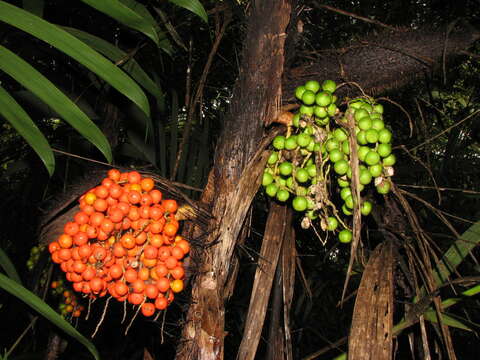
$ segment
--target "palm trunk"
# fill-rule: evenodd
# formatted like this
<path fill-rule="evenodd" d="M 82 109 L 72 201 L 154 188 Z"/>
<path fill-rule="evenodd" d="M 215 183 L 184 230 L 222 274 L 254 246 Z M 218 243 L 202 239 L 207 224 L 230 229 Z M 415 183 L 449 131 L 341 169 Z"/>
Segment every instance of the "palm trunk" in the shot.
<path fill-rule="evenodd" d="M 268 145 L 269 139 L 261 143 L 264 132 L 264 123 L 277 116 L 281 99 L 281 81 L 283 73 L 285 32 L 290 18 L 291 7 L 288 0 L 253 1 L 251 10 L 239 78 L 235 86 L 233 99 L 215 155 L 214 166 L 209 175 L 209 180 L 201 200 L 210 207 L 215 218 L 211 225 L 216 229 L 205 241 L 216 244 L 196 255 L 201 256 L 202 262 L 199 273 L 192 287 L 192 302 L 187 315 L 187 323 L 183 331 L 183 342 L 177 352 L 177 359 L 223 359 L 224 349 L 224 320 L 225 288 L 231 267 L 231 260 L 237 239 L 251 202 L 258 188 L 266 159 L 266 153 L 262 151 L 262 146 Z"/>

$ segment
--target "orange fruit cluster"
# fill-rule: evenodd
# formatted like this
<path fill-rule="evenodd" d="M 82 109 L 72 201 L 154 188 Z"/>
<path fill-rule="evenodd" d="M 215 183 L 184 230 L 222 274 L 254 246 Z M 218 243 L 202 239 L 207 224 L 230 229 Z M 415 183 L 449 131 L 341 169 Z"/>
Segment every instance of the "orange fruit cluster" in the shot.
<path fill-rule="evenodd" d="M 100 185 L 87 191 L 79 200 L 80 211 L 75 214 L 73 220 L 66 223 L 64 227 L 64 233 L 55 241 L 48 244 L 53 262 L 58 263 L 66 275 L 67 280 L 73 283 L 73 290 L 94 297 L 102 297 L 108 294 L 120 301 L 127 301 L 132 304 L 141 306 L 141 311 L 144 316 L 153 316 L 156 311 L 165 309 L 174 299 L 174 294 L 183 290 L 183 279 L 185 275 L 182 260 L 190 249 L 189 242 L 177 234 L 179 223 L 175 217 L 178 206 L 174 199 L 162 199 L 162 193 L 154 187 L 153 179 L 142 176 L 136 171 L 122 173 L 112 168 Z"/>
<path fill-rule="evenodd" d="M 85 310 L 84 306 L 78 303 L 78 300 L 74 293 L 68 290 L 63 290 L 63 287 L 60 281 L 52 281 L 51 285 L 52 289 L 57 290 L 61 289 L 62 299 L 59 305 L 59 310 L 61 315 L 65 317 L 70 314 L 73 318 L 80 317 L 81 313 Z"/>

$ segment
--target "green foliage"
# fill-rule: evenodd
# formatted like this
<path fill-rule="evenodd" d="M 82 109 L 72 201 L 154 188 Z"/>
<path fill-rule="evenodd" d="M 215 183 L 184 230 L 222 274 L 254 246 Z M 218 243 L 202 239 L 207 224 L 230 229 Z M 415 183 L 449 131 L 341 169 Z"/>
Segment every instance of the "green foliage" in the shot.
<path fill-rule="evenodd" d="M 6 273 L 11 279 L 15 281 L 22 286 L 22 282 L 18 273 L 15 267 L 8 256 L 4 251 L 4 250 L 0 248 L 0 265 Z"/>
<path fill-rule="evenodd" d="M 34 68 L 22 59 L 4 47 L 0 45 L 0 70 L 4 71 L 30 91 L 36 95 L 60 115 L 73 127 L 87 139 L 100 149 L 109 162 L 112 160 L 111 150 L 107 140 L 100 130 L 85 114 L 82 110 L 45 77 Z M 19 126 L 17 120 L 16 124 Z M 32 131 L 30 126 L 29 130 Z"/>
<path fill-rule="evenodd" d="M 201 18 L 204 22 L 208 23 L 208 19 L 207 14 L 201 3 L 197 0 L 169 0 L 170 2 L 175 4 L 176 5 L 184 8 L 192 12 Z"/>
<path fill-rule="evenodd" d="M 0 113 L 18 132 L 36 152 L 43 162 L 50 175 L 52 175 L 55 167 L 55 159 L 52 151 L 46 139 L 30 117 L 8 92 L 2 87 L 0 87 Z"/>
<path fill-rule="evenodd" d="M 134 11 L 117 0 L 105 0 L 101 1 L 91 0 L 80 0 L 83 2 L 103 13 L 111 17 L 130 28 L 135 29 L 141 32 L 151 39 L 155 44 L 159 45 L 159 40 L 158 35 L 155 29 L 155 23 L 149 18 L 141 16 L 138 12 Z M 136 5 L 139 7 L 142 5 L 138 4 Z"/>
<path fill-rule="evenodd" d="M 33 293 L 31 292 L 15 281 L 0 273 L 0 287 L 12 295 L 18 298 L 58 327 L 63 331 L 81 343 L 86 347 L 96 360 L 100 360 L 100 357 L 97 350 L 93 344 L 76 330 L 73 326 L 64 319 L 41 299 Z"/>

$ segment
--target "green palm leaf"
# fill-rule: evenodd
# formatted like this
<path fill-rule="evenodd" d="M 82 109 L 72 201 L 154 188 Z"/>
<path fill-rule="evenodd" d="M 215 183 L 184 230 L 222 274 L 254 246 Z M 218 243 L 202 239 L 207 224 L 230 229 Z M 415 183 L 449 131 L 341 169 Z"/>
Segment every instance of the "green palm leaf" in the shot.
<path fill-rule="evenodd" d="M 16 282 L 21 285 L 23 283 L 22 282 L 15 267 L 6 253 L 0 247 L 0 265 L 4 270 L 9 277 Z"/>
<path fill-rule="evenodd" d="M 201 18 L 204 22 L 208 23 L 208 17 L 206 12 L 202 4 L 197 0 L 168 0 L 172 3 L 180 7 L 182 7 L 192 12 Z"/>
<path fill-rule="evenodd" d="M 69 323 L 64 319 L 49 306 L 37 296 L 13 280 L 0 273 L 0 288 L 2 288 L 9 293 L 15 296 L 24 302 L 33 309 L 57 326 L 66 333 L 84 345 L 88 349 L 95 359 L 99 360 L 100 358 L 99 354 L 94 345 L 82 335 Z"/>
<path fill-rule="evenodd" d="M 120 69 L 87 45 L 59 27 L 44 20 L 24 10 L 0 0 L 0 20 L 32 35 L 42 40 L 68 55 L 93 72 L 140 107 L 150 117 L 150 112 L 148 100 L 138 84 Z M 103 3 L 106 1 L 96 2 Z"/>
<path fill-rule="evenodd" d="M 61 27 L 79 39 L 117 64 L 121 66 L 124 64 L 123 70 L 127 73 L 150 93 L 157 98 L 163 97 L 163 93 L 159 89 L 155 83 L 142 68 L 135 59 L 125 52 L 114 45 L 98 37 L 77 29 L 66 27 Z"/>
<path fill-rule="evenodd" d="M 52 151 L 46 139 L 35 124 L 30 117 L 8 92 L 4 88 L 0 86 L 0 115 L 4 117 L 17 131 L 35 151 L 43 162 L 51 177 L 55 167 L 55 159 Z"/>
<path fill-rule="evenodd" d="M 139 12 L 133 10 L 119 1 L 117 0 L 104 0 L 100 1 L 96 0 L 80 0 L 83 2 L 123 24 L 131 28 L 139 31 L 143 33 L 151 39 L 158 45 L 159 39 L 155 27 L 155 23 L 152 23 L 151 19 L 146 17 L 141 16 Z"/>
<path fill-rule="evenodd" d="M 47 79 L 29 64 L 5 47 L 0 46 L 0 70 L 4 71 L 47 104 L 82 135 L 98 148 L 104 155 L 109 162 L 113 159 L 110 146 L 106 138 L 100 130 L 81 110 L 78 106 L 74 103 Z"/>
<path fill-rule="evenodd" d="M 470 252 L 473 248 L 480 244 L 480 221 L 478 221 L 464 232 L 450 247 L 444 254 L 438 263 L 436 264 L 436 268 L 434 272 L 434 278 L 437 286 L 439 286 L 446 282 L 451 274 Z"/>

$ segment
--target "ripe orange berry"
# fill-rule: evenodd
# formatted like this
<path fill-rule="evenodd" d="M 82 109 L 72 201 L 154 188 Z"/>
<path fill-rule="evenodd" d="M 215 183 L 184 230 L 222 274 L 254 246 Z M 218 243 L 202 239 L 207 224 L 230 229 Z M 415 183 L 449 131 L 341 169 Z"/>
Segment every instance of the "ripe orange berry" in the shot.
<path fill-rule="evenodd" d="M 190 246 L 188 242 L 184 239 L 180 237 L 180 239 L 179 240 L 175 240 L 175 245 L 176 247 L 180 247 L 183 251 L 185 255 L 186 254 L 190 251 Z"/>
<path fill-rule="evenodd" d="M 94 212 L 90 217 L 89 225 L 96 227 L 99 227 L 105 217 L 105 215 L 101 212 Z"/>
<path fill-rule="evenodd" d="M 99 186 L 94 189 L 94 194 L 95 194 L 97 198 L 106 199 L 109 195 L 109 190 L 106 186 L 102 185 Z"/>
<path fill-rule="evenodd" d="M 171 270 L 171 269 L 175 268 L 178 264 L 178 260 L 174 257 L 173 256 L 169 256 L 164 262 L 166 267 Z"/>
<path fill-rule="evenodd" d="M 69 249 L 63 248 L 58 251 L 58 257 L 63 261 L 67 261 L 71 259 L 71 250 Z"/>
<path fill-rule="evenodd" d="M 157 279 L 158 281 L 158 276 L 156 272 L 156 267 L 152 267 L 150 268 L 149 269 L 149 278 L 156 281 Z"/>
<path fill-rule="evenodd" d="M 107 240 L 109 235 L 102 230 L 100 229 L 98 229 L 97 237 L 98 241 L 103 241 Z"/>
<path fill-rule="evenodd" d="M 113 184 L 116 184 L 113 180 L 107 177 L 108 178 L 104 178 L 101 183 L 104 186 L 109 189 Z"/>
<path fill-rule="evenodd" d="M 108 178 L 109 178 L 114 181 L 117 182 L 120 180 L 121 176 L 121 174 L 119 170 L 117 169 L 110 169 L 107 174 Z"/>
<path fill-rule="evenodd" d="M 120 201 L 117 205 L 116 207 L 122 211 L 125 216 L 129 213 L 130 209 L 130 203 L 129 205 L 128 200 L 127 198 L 127 202 L 124 202 Z"/>
<path fill-rule="evenodd" d="M 104 199 L 98 198 L 94 201 L 93 206 L 96 211 L 103 212 L 107 210 L 108 206 L 108 204 L 106 200 Z"/>
<path fill-rule="evenodd" d="M 158 220 L 162 218 L 164 214 L 164 210 L 162 207 L 158 206 L 151 206 L 149 209 L 149 217 L 153 220 Z"/>
<path fill-rule="evenodd" d="M 141 196 L 140 192 L 133 190 L 129 192 L 127 196 L 130 204 L 136 204 L 140 203 L 141 197 Z"/>
<path fill-rule="evenodd" d="M 60 249 L 61 248 L 58 242 L 54 241 L 49 244 L 48 249 L 51 254 Z"/>
<path fill-rule="evenodd" d="M 95 212 L 95 208 L 91 205 L 87 205 L 81 208 L 83 212 L 89 216 Z"/>
<path fill-rule="evenodd" d="M 85 281 L 89 281 L 95 277 L 96 276 L 96 272 L 94 268 L 90 266 L 87 266 L 87 267 L 83 273 L 82 272 L 82 276 Z"/>
<path fill-rule="evenodd" d="M 178 207 L 176 200 L 172 199 L 166 199 L 162 201 L 162 204 L 166 212 L 170 213 L 174 213 L 177 211 Z"/>
<path fill-rule="evenodd" d="M 89 217 L 85 212 L 81 211 L 75 214 L 74 219 L 75 222 L 80 225 L 85 224 L 89 222 Z"/>
<path fill-rule="evenodd" d="M 92 250 L 90 246 L 91 245 L 86 244 L 79 246 L 79 254 L 82 259 L 86 259 L 91 256 Z"/>
<path fill-rule="evenodd" d="M 182 249 L 178 246 L 174 246 L 171 248 L 171 252 L 172 256 L 178 260 L 181 260 L 185 255 Z"/>
<path fill-rule="evenodd" d="M 169 272 L 168 268 L 163 264 L 159 264 L 155 267 L 155 271 L 157 275 L 159 278 L 166 277 Z"/>
<path fill-rule="evenodd" d="M 126 233 L 121 237 L 120 241 L 123 247 L 127 249 L 133 249 L 136 245 L 135 240 L 135 236 L 134 238 L 133 234 Z"/>
<path fill-rule="evenodd" d="M 113 246 L 112 252 L 115 257 L 120 258 L 124 257 L 127 253 L 127 250 L 123 247 L 121 243 L 115 243 Z"/>
<path fill-rule="evenodd" d="M 67 222 L 64 226 L 64 231 L 67 235 L 74 236 L 79 230 L 79 224 L 75 222 Z"/>
<path fill-rule="evenodd" d="M 159 190 L 155 189 L 151 190 L 149 193 L 150 197 L 151 196 L 153 204 L 159 204 L 161 202 L 162 198 L 162 194 Z"/>
<path fill-rule="evenodd" d="M 160 292 L 164 293 L 165 292 L 169 290 L 170 286 L 170 281 L 165 277 L 161 277 L 156 281 L 156 285 Z"/>
<path fill-rule="evenodd" d="M 59 251 L 61 250 L 58 250 L 54 251 L 51 255 L 52 261 L 57 264 L 63 263 L 61 262 L 63 261 L 59 256 Z"/>
<path fill-rule="evenodd" d="M 97 228 L 95 226 L 87 225 L 85 232 L 86 233 L 88 238 L 91 239 L 95 239 L 97 237 L 98 233 Z"/>
<path fill-rule="evenodd" d="M 146 242 L 147 238 L 147 233 L 143 231 L 141 233 L 136 236 L 135 241 L 137 245 L 142 245 Z"/>
<path fill-rule="evenodd" d="M 178 279 L 171 281 L 170 287 L 174 293 L 177 293 L 182 291 L 184 287 L 183 282 L 183 280 Z"/>
<path fill-rule="evenodd" d="M 153 316 L 156 310 L 154 304 L 152 303 L 144 303 L 142 306 L 141 311 L 144 316 L 148 317 Z"/>
<path fill-rule="evenodd" d="M 66 234 L 61 234 L 63 235 L 60 235 L 57 241 L 60 247 L 65 249 L 70 248 L 71 248 L 73 244 L 73 240 L 71 236 Z"/>
<path fill-rule="evenodd" d="M 151 196 L 149 194 L 144 193 L 141 197 L 140 204 L 143 206 L 150 206 L 152 203 L 153 202 Z"/>
<path fill-rule="evenodd" d="M 140 184 L 130 184 L 128 185 L 129 191 L 129 192 L 132 191 L 136 191 L 140 193 L 140 194 L 142 193 L 142 189 Z"/>
<path fill-rule="evenodd" d="M 123 274 L 123 270 L 121 266 L 117 264 L 112 264 L 114 265 L 111 265 L 109 270 L 109 274 L 112 278 L 113 279 L 119 279 Z"/>
<path fill-rule="evenodd" d="M 150 272 L 148 268 L 143 267 L 138 270 L 138 278 L 144 281 L 148 280 L 150 276 Z"/>
<path fill-rule="evenodd" d="M 110 209 L 109 216 L 110 220 L 114 223 L 118 223 L 122 221 L 124 217 L 124 213 L 117 207 L 113 208 Z"/>
<path fill-rule="evenodd" d="M 114 227 L 114 223 L 108 218 L 104 218 L 100 225 L 100 229 L 107 234 L 109 234 L 113 231 Z"/>
<path fill-rule="evenodd" d="M 93 205 L 93 204 L 97 198 L 97 196 L 92 192 L 88 192 L 84 197 L 83 199 L 87 205 Z"/>
<path fill-rule="evenodd" d="M 75 273 L 70 273 L 71 277 L 71 281 L 75 283 L 82 282 L 83 278 L 82 275 Z"/>
<path fill-rule="evenodd" d="M 158 257 L 161 261 L 165 261 L 171 255 L 170 248 L 172 247 L 166 246 L 162 246 L 159 248 Z"/>
<path fill-rule="evenodd" d="M 81 258 L 79 254 L 79 247 L 73 247 L 72 250 L 72 259 L 75 260 L 81 260 Z"/>
<path fill-rule="evenodd" d="M 150 210 L 149 206 L 141 206 L 139 209 L 139 213 L 141 218 L 144 219 L 149 219 L 150 215 Z"/>
<path fill-rule="evenodd" d="M 155 247 L 151 245 L 148 245 L 144 247 L 143 253 L 146 259 L 156 259 L 158 255 L 158 249 Z"/>
<path fill-rule="evenodd" d="M 107 251 L 105 248 L 101 247 L 98 247 L 93 250 L 93 256 L 94 256 L 96 260 L 100 261 L 104 260 L 107 255 Z"/>
<path fill-rule="evenodd" d="M 83 283 L 82 281 L 80 282 L 75 282 L 72 284 L 73 290 L 77 292 L 81 292 L 83 287 Z"/>
<path fill-rule="evenodd" d="M 170 273 L 174 279 L 183 279 L 185 275 L 185 271 L 184 271 L 183 267 L 179 266 L 176 266 L 176 267 L 170 270 Z"/>
<path fill-rule="evenodd" d="M 114 289 L 118 296 L 123 296 L 127 294 L 129 289 L 128 288 L 128 287 L 125 283 L 121 281 L 116 281 Z"/>
<path fill-rule="evenodd" d="M 125 271 L 124 276 L 125 280 L 130 283 L 131 283 L 138 279 L 137 278 L 138 274 L 136 270 L 132 268 L 130 268 Z"/>
<path fill-rule="evenodd" d="M 163 244 L 163 235 L 159 234 L 152 234 L 150 237 L 149 244 L 157 248 L 160 248 Z"/>
<path fill-rule="evenodd" d="M 132 288 L 135 293 L 143 293 L 145 289 L 145 282 L 142 280 L 138 278 L 130 284 Z"/>
<path fill-rule="evenodd" d="M 138 305 L 142 303 L 144 300 L 144 295 L 137 293 L 130 293 L 128 296 L 128 302 L 134 305 Z"/>
<path fill-rule="evenodd" d="M 91 279 L 89 283 L 91 291 L 95 293 L 98 293 L 102 291 L 104 283 L 103 282 L 99 277 L 95 277 Z"/>
<path fill-rule="evenodd" d="M 139 208 L 135 206 L 131 206 L 128 213 L 128 218 L 132 221 L 136 221 L 140 219 L 140 215 Z"/>
<path fill-rule="evenodd" d="M 143 258 L 143 260 L 142 261 L 145 267 L 150 268 L 155 267 L 157 263 L 157 259 L 149 259 Z"/>
<path fill-rule="evenodd" d="M 122 221 L 121 225 L 121 229 L 123 230 L 127 230 L 132 228 L 132 223 L 130 219 L 126 218 L 125 217 Z"/>
<path fill-rule="evenodd" d="M 139 184 L 141 181 L 141 177 L 142 179 L 141 174 L 136 171 L 132 171 L 128 173 L 127 177 L 128 183 L 133 184 Z"/>
<path fill-rule="evenodd" d="M 85 271 L 86 267 L 87 267 L 86 264 L 81 261 L 77 260 L 78 261 L 75 261 L 73 265 L 73 269 L 76 273 L 81 274 Z"/>
<path fill-rule="evenodd" d="M 123 188 L 121 185 L 117 184 L 114 184 L 109 187 L 109 196 L 115 199 L 119 199 L 124 192 Z"/>
<path fill-rule="evenodd" d="M 163 218 L 162 219 L 154 221 L 150 224 L 150 230 L 153 234 L 157 234 L 161 233 L 164 227 L 165 221 Z"/>
<path fill-rule="evenodd" d="M 137 246 L 133 247 L 135 248 L 129 249 L 127 251 L 127 256 L 130 257 L 136 257 L 140 252 L 141 250 L 142 249 Z"/>
<path fill-rule="evenodd" d="M 162 296 L 163 297 L 157 297 L 157 299 L 155 301 L 155 308 L 159 310 L 163 310 L 167 308 L 168 304 L 167 300 L 166 298 Z"/>
<path fill-rule="evenodd" d="M 148 192 L 152 190 L 153 190 L 155 184 L 154 183 L 153 179 L 149 178 L 143 178 L 140 183 L 141 187 L 143 191 Z"/>
<path fill-rule="evenodd" d="M 115 206 L 118 202 L 118 200 L 113 198 L 109 196 L 105 199 L 109 208 Z"/>
<path fill-rule="evenodd" d="M 86 233 L 81 231 L 80 231 L 76 233 L 73 238 L 73 243 L 77 246 L 81 246 L 87 243 L 88 241 L 88 237 Z"/>
<path fill-rule="evenodd" d="M 151 284 L 147 284 L 145 287 L 145 294 L 147 298 L 152 299 L 156 299 L 159 293 L 159 292 L 158 288 L 155 285 Z"/>
<path fill-rule="evenodd" d="M 178 230 L 178 228 L 174 223 L 170 222 L 166 223 L 163 228 L 163 233 L 168 236 L 175 236 Z"/>

